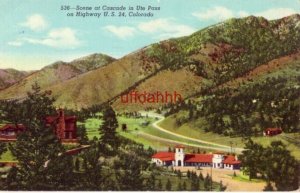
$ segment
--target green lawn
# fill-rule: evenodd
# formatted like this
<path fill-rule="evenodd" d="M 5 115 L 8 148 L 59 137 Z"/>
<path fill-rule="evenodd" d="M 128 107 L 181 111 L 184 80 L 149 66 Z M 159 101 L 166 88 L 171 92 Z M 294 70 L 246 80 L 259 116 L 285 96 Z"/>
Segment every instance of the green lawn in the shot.
<path fill-rule="evenodd" d="M 146 148 L 150 146 L 153 148 L 158 149 L 164 149 L 168 147 L 167 144 L 158 141 L 154 141 L 146 138 L 140 135 L 140 132 L 148 131 L 152 129 L 151 124 L 154 120 L 153 118 L 142 118 L 138 119 L 134 118 L 128 118 L 123 116 L 119 116 L 118 119 L 119 126 L 117 130 L 117 131 L 120 135 L 139 143 L 143 144 Z M 121 128 L 123 123 L 127 125 L 127 131 L 123 132 Z M 150 123 L 146 126 L 142 126 L 141 123 L 145 121 L 149 121 Z"/>
<path fill-rule="evenodd" d="M 99 138 L 99 129 L 102 123 L 102 120 L 97 118 L 91 118 L 87 119 L 84 123 L 80 122 L 76 123 L 79 125 L 84 125 L 84 126 L 86 129 L 87 135 L 89 139 L 93 139 L 95 137 Z"/>
<path fill-rule="evenodd" d="M 249 176 L 241 173 L 235 176 L 231 175 L 228 176 L 232 176 L 232 179 L 244 182 L 254 182 L 252 183 L 266 182 L 262 179 L 253 179 L 249 180 Z"/>
<path fill-rule="evenodd" d="M 12 154 L 10 150 L 8 150 L 2 154 L 0 158 L 0 162 L 1 160 L 2 162 L 5 161 L 15 161 L 16 160 Z"/>

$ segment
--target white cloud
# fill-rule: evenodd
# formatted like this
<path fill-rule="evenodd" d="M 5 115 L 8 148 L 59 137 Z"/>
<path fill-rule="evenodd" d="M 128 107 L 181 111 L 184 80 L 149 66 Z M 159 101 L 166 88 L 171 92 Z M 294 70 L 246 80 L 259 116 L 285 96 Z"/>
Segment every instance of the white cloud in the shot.
<path fill-rule="evenodd" d="M 245 17 L 250 15 L 248 12 L 244 11 L 239 11 L 237 14 L 237 16 L 241 17 Z"/>
<path fill-rule="evenodd" d="M 124 39 L 129 38 L 127 37 L 131 37 L 133 36 L 135 32 L 135 28 L 126 26 L 120 26 L 108 25 L 109 26 L 105 26 L 104 29 L 107 30 L 112 33 L 119 38 Z"/>
<path fill-rule="evenodd" d="M 191 14 L 201 20 L 209 20 L 211 19 L 220 21 L 221 20 L 226 20 L 226 19 L 234 17 L 234 12 L 229 9 L 225 7 L 219 6 L 217 6 L 213 8 L 206 11 L 199 12 L 195 12 Z"/>
<path fill-rule="evenodd" d="M 163 38 L 167 38 L 183 36 L 188 35 L 196 31 L 195 29 L 187 25 L 175 23 L 173 20 L 165 18 L 160 18 L 162 19 L 157 19 L 146 22 L 142 22 L 138 25 L 138 29 L 143 32 L 148 33 L 159 33 L 158 38 L 163 39 Z"/>
<path fill-rule="evenodd" d="M 34 14 L 30 16 L 29 16 L 25 22 L 20 24 L 22 25 L 20 26 L 24 26 L 34 31 L 40 31 L 47 28 L 48 25 L 46 21 L 43 17 L 42 15 L 38 14 Z"/>
<path fill-rule="evenodd" d="M 265 17 L 265 18 L 270 20 L 277 19 L 288 16 L 294 14 L 295 14 L 298 12 L 293 9 L 289 8 L 272 8 L 274 9 L 270 9 L 257 13 L 253 14 L 256 16 L 260 16 Z"/>
<path fill-rule="evenodd" d="M 35 38 L 24 38 L 24 42 L 25 41 L 32 44 L 38 44 L 56 48 L 74 48 L 79 46 L 81 42 L 77 38 L 75 30 L 65 27 L 67 28 L 64 28 L 54 29 L 49 32 L 46 38 L 39 39 Z"/>
<path fill-rule="evenodd" d="M 11 41 L 7 43 L 8 45 L 12 46 L 19 47 L 23 45 L 23 42 L 18 40 L 14 41 Z"/>

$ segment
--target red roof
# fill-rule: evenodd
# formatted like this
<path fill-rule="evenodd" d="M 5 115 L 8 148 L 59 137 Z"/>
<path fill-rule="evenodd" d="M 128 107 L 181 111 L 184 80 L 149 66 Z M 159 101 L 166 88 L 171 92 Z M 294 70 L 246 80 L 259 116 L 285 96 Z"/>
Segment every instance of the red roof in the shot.
<path fill-rule="evenodd" d="M 191 163 L 212 163 L 213 155 L 214 154 L 185 154 L 185 158 L 184 162 Z M 171 152 L 158 152 L 151 157 L 154 158 L 159 159 L 162 161 L 174 161 L 175 159 L 175 153 Z M 227 155 L 229 156 L 224 156 L 224 160 L 223 163 L 226 164 L 230 164 L 232 165 L 239 164 L 242 162 L 240 161 L 235 159 L 235 156 L 231 155 Z"/>
<path fill-rule="evenodd" d="M 226 156 L 223 162 L 225 164 L 231 164 L 232 165 L 239 164 L 242 162 L 240 161 L 235 159 L 235 156 L 229 155 L 227 156 Z"/>
<path fill-rule="evenodd" d="M 59 117 L 60 116 L 47 116 L 45 119 L 47 124 L 51 124 L 56 121 Z M 64 119 L 66 122 L 71 122 L 76 121 L 76 116 L 65 116 Z"/>
<path fill-rule="evenodd" d="M 219 151 L 215 152 L 212 154 L 224 155 L 226 153 Z"/>
<path fill-rule="evenodd" d="M 151 157 L 154 158 L 159 159 L 163 161 L 171 161 L 175 160 L 175 153 L 171 152 L 159 152 L 155 154 Z"/>
<path fill-rule="evenodd" d="M 25 126 L 23 124 L 19 124 L 18 123 L 17 128 L 15 124 L 7 124 L 2 127 L 0 129 L 1 130 L 13 129 L 16 130 L 16 129 L 23 130 L 25 129 Z"/>
<path fill-rule="evenodd" d="M 282 129 L 280 128 L 269 128 L 265 129 L 265 131 L 282 131 Z"/>
<path fill-rule="evenodd" d="M 51 124 L 52 123 L 56 120 L 57 120 L 58 117 L 56 116 L 48 116 L 45 118 L 46 122 L 46 123 Z"/>
<path fill-rule="evenodd" d="M 66 151 L 65 154 L 70 155 L 75 155 L 81 152 L 81 151 L 90 147 L 90 145 L 85 145 L 80 147 L 72 149 Z"/>
<path fill-rule="evenodd" d="M 181 145 L 176 145 L 175 148 L 185 148 L 185 146 Z"/>
<path fill-rule="evenodd" d="M 75 121 L 76 120 L 76 116 L 65 116 L 65 121 Z"/>
<path fill-rule="evenodd" d="M 204 163 L 211 163 L 212 161 L 213 155 L 211 154 L 186 154 L 185 157 L 185 162 L 189 162 Z"/>

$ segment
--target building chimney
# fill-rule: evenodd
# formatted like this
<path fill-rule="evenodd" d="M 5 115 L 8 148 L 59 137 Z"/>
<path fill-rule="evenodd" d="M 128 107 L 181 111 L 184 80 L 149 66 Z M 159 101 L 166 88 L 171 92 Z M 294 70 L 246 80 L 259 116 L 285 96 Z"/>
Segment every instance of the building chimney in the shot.
<path fill-rule="evenodd" d="M 65 121 L 64 110 L 61 108 L 59 108 L 58 111 L 58 134 L 60 139 L 63 139 L 65 136 Z"/>

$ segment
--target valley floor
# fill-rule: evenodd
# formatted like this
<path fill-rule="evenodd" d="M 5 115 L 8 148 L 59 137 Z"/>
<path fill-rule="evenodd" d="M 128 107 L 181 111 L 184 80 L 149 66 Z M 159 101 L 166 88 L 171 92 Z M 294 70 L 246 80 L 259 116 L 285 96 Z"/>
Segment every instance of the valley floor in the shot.
<path fill-rule="evenodd" d="M 227 186 L 225 191 L 241 191 L 254 192 L 263 191 L 264 188 L 266 184 L 264 181 L 260 180 L 256 180 L 250 181 L 246 179 L 242 179 L 237 177 L 242 176 L 242 172 L 241 172 L 237 170 L 235 172 L 237 176 L 236 179 L 233 175 L 234 171 L 230 170 L 220 169 L 214 169 L 216 168 L 212 169 L 212 177 L 213 181 L 218 182 L 222 181 L 223 185 Z M 204 168 L 206 167 L 201 168 L 201 170 L 197 169 L 194 167 L 174 167 L 174 169 L 179 170 L 182 172 L 187 172 L 188 170 L 193 171 L 195 171 L 199 176 L 200 172 L 201 172 L 203 176 L 206 176 L 207 174 L 211 175 L 211 168 Z"/>

